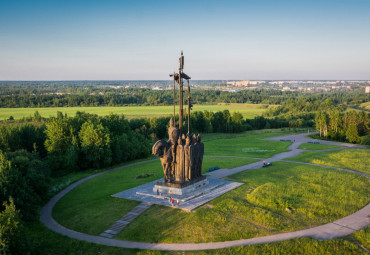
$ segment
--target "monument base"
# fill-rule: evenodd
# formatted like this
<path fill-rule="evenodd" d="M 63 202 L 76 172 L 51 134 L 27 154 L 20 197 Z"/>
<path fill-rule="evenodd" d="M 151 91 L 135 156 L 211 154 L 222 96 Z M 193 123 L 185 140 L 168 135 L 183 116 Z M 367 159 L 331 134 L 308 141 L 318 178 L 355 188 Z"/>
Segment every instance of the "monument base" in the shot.
<path fill-rule="evenodd" d="M 182 195 L 196 191 L 198 189 L 202 188 L 208 184 L 209 183 L 205 176 L 202 176 L 198 178 L 184 183 L 169 183 L 165 182 L 157 181 L 156 185 L 153 188 L 153 192 L 158 192 L 166 194 L 169 194 Z"/>

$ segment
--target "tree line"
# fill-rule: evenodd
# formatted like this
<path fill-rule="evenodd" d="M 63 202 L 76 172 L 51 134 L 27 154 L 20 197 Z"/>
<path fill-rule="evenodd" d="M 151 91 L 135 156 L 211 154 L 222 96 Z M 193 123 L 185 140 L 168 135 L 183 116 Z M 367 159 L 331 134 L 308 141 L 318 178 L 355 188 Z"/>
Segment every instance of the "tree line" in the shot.
<path fill-rule="evenodd" d="M 321 95 L 315 95 L 317 96 L 304 97 L 300 97 L 295 100 L 289 99 L 281 105 L 267 110 L 263 115 L 266 117 L 276 117 L 280 119 L 285 119 L 289 120 L 291 126 L 311 126 L 313 123 L 321 138 L 322 137 L 338 141 L 344 141 L 354 143 L 358 143 L 369 144 L 370 126 L 370 121 L 369 112 L 349 110 L 346 104 L 342 104 L 344 95 L 328 98 L 326 98 Z"/>
<path fill-rule="evenodd" d="M 147 157 L 150 153 L 152 144 L 150 139 L 131 129 L 129 123 L 123 116 L 113 115 L 102 117 L 85 113 L 78 113 L 73 117 L 69 117 L 59 112 L 58 116 L 45 120 L 36 113 L 33 122 L 24 124 L 4 125 L 0 126 L 0 253 L 25 254 L 30 247 L 22 227 L 22 222 L 36 220 L 41 206 L 50 196 L 50 181 L 53 176 L 60 176 L 72 171 L 79 171 L 92 168 L 101 168 L 139 158 Z"/>
<path fill-rule="evenodd" d="M 370 121 L 369 114 L 367 114 L 363 111 L 358 112 L 354 111 L 345 112 L 341 112 L 337 109 L 331 108 L 326 111 L 320 111 L 316 113 L 315 118 L 315 123 L 320 137 L 328 138 L 333 140 L 340 141 L 355 143 L 361 143 L 366 145 L 370 145 Z"/>
<path fill-rule="evenodd" d="M 50 107 L 103 106 L 147 105 L 171 105 L 173 102 L 173 90 L 155 91 L 150 89 L 134 88 L 122 88 L 116 89 L 108 87 L 68 87 L 61 89 L 46 87 L 38 88 L 32 87 L 26 87 L 14 88 L 10 87 L 0 88 L 0 107 L 6 108 L 29 107 Z M 306 105 L 306 102 L 314 102 L 318 99 L 324 101 L 330 98 L 336 105 L 340 104 L 344 105 L 357 104 L 368 101 L 369 96 L 363 93 L 361 89 L 354 90 L 347 93 L 337 92 L 332 92 L 317 94 L 266 89 L 243 90 L 236 93 L 231 93 L 226 91 L 214 90 L 192 89 L 192 103 L 199 104 L 234 103 L 240 103 L 286 105 L 285 109 L 277 109 L 269 113 L 274 115 L 285 113 L 286 109 L 292 101 L 301 100 L 301 104 L 296 104 L 296 111 L 306 110 L 312 106 Z"/>

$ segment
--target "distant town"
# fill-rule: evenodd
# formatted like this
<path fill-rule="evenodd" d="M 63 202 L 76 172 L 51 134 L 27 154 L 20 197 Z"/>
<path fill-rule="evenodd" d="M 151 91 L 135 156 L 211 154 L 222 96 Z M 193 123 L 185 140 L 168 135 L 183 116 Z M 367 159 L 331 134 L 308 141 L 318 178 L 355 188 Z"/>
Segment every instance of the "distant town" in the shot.
<path fill-rule="evenodd" d="M 242 90 L 251 90 L 264 88 L 267 89 L 273 89 L 283 91 L 291 91 L 314 92 L 326 92 L 336 90 L 349 90 L 362 87 L 365 89 L 365 93 L 370 93 L 370 81 L 357 80 L 336 80 L 338 81 L 330 80 L 233 80 L 231 81 L 193 81 L 192 84 L 193 87 L 201 89 L 214 89 L 236 93 Z M 164 86 L 155 86 L 151 88 L 154 90 L 167 90 L 172 89 L 171 85 L 166 85 Z"/>

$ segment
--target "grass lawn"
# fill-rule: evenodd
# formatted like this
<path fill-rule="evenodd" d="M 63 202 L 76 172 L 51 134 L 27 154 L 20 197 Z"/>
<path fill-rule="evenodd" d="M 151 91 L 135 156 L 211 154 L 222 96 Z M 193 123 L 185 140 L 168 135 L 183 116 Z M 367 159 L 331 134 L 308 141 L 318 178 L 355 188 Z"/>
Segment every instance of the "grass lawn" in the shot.
<path fill-rule="evenodd" d="M 204 158 L 202 166 L 202 173 L 206 173 L 208 169 L 217 166 L 221 168 L 225 168 L 230 169 L 240 166 L 249 164 L 258 161 L 258 160 L 246 158 L 234 158 L 226 157 L 208 156 L 204 156 Z"/>
<path fill-rule="evenodd" d="M 12 115 L 16 120 L 25 117 L 33 116 L 34 112 L 37 111 L 44 117 L 56 116 L 58 111 L 65 113 L 70 116 L 74 116 L 78 110 L 93 114 L 97 114 L 101 116 L 108 115 L 111 113 L 120 114 L 124 114 L 127 118 L 142 117 L 152 117 L 167 116 L 173 114 L 173 106 L 121 106 L 113 107 L 104 106 L 100 107 L 58 107 L 36 108 L 1 108 L 0 119 L 7 119 Z M 194 105 L 194 111 L 202 111 L 206 110 L 211 112 L 222 111 L 228 109 L 231 113 L 236 112 L 240 112 L 244 118 L 253 118 L 262 114 L 268 107 L 268 105 L 258 104 L 218 104 L 216 105 Z M 176 111 L 179 110 L 177 106 Z"/>
<path fill-rule="evenodd" d="M 347 150 L 335 151 L 309 152 L 305 152 L 298 156 L 287 159 L 290 160 L 299 161 L 330 166 L 338 167 L 343 168 L 350 169 L 361 172 L 365 173 L 370 174 L 370 149 L 345 149 Z"/>
<path fill-rule="evenodd" d="M 260 130 L 258 131 L 250 131 L 238 134 L 221 134 L 217 133 L 209 134 L 203 134 L 202 139 L 205 145 L 205 154 L 210 155 L 240 156 L 249 157 L 266 158 L 270 157 L 275 154 L 282 152 L 289 151 L 286 149 L 292 142 L 269 141 L 263 139 L 281 135 L 286 135 L 288 132 L 277 130 Z"/>
<path fill-rule="evenodd" d="M 118 219 L 138 204 L 139 202 L 111 197 L 111 195 L 119 192 L 163 177 L 163 172 L 159 160 L 125 168 L 118 170 L 99 176 L 80 185 L 63 197 L 56 205 L 53 210 L 53 217 L 60 223 L 65 226 L 81 232 L 97 235 L 107 229 Z M 203 172 L 205 172 L 211 167 L 218 166 L 221 168 L 232 168 L 254 162 L 257 160 L 245 158 L 233 158 L 211 157 L 204 157 L 203 164 Z M 137 175 L 149 173 L 156 175 L 146 178 L 134 179 Z"/>
<path fill-rule="evenodd" d="M 356 232 L 352 235 L 354 238 L 366 248 L 369 250 L 370 248 L 370 226 L 366 227 L 366 228 Z"/>
<path fill-rule="evenodd" d="M 298 147 L 298 149 L 313 150 L 319 150 L 326 149 L 339 148 L 343 146 L 340 146 L 332 145 L 320 144 L 303 143 Z"/>
<path fill-rule="evenodd" d="M 177 255 L 190 254 L 200 255 L 207 254 L 249 254 L 253 255 L 258 254 L 363 254 L 367 254 L 351 242 L 343 238 L 325 241 L 320 241 L 309 238 L 302 238 L 272 243 L 254 245 L 223 249 L 204 251 L 191 251 L 187 252 L 179 251 L 173 251 L 167 252 L 146 250 L 130 249 L 106 246 L 90 243 L 69 238 L 51 231 L 39 222 L 33 223 L 27 225 L 27 234 L 34 246 L 34 250 L 30 254 L 44 255 L 55 254 L 65 254 L 88 255 L 92 254 L 111 255 L 125 254 L 148 255 L 173 254 Z M 355 232 L 354 236 L 363 231 Z"/>
<path fill-rule="evenodd" d="M 242 172 L 228 178 L 246 184 L 219 197 L 190 213 L 177 209 L 155 205 L 146 211 L 115 237 L 119 239 L 163 243 L 211 242 L 242 239 L 307 228 L 333 221 L 357 211 L 369 202 L 370 183 L 367 178 L 343 171 L 312 166 L 288 163 L 276 162 L 272 167 Z M 287 206 L 293 210 L 292 214 L 286 211 Z"/>

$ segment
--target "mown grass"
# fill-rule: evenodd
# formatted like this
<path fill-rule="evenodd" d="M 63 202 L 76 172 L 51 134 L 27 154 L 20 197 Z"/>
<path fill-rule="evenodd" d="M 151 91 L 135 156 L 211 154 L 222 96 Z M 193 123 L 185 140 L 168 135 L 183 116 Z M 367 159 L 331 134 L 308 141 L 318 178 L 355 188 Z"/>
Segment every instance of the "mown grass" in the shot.
<path fill-rule="evenodd" d="M 292 142 L 268 141 L 263 139 L 281 135 L 286 135 L 288 132 L 277 130 L 264 130 L 262 131 L 250 131 L 238 134 L 221 134 L 217 133 L 209 134 L 204 134 L 202 138 L 205 144 L 205 153 L 208 155 L 241 156 L 247 157 L 266 158 L 270 157 L 275 154 L 282 152 L 288 151 L 287 148 Z"/>
<path fill-rule="evenodd" d="M 344 168 L 353 170 L 365 173 L 370 174 L 370 149 L 345 149 L 347 150 L 335 151 L 309 152 L 305 152 L 298 156 L 290 158 L 288 159 L 291 160 L 304 162 L 337 167 Z"/>
<path fill-rule="evenodd" d="M 321 150 L 326 149 L 339 148 L 343 146 L 340 146 L 332 145 L 320 144 L 304 143 L 302 143 L 298 148 L 298 149 L 313 150 Z"/>
<path fill-rule="evenodd" d="M 202 173 L 206 173 L 208 169 L 217 166 L 221 168 L 225 168 L 230 169 L 240 166 L 249 164 L 258 161 L 258 160 L 247 158 L 235 158 L 225 157 L 209 156 L 205 156 L 203 161 L 202 168 Z"/>
<path fill-rule="evenodd" d="M 65 254 L 88 255 L 92 254 L 111 255 L 125 254 L 148 255 L 153 255 L 168 254 L 181 255 L 185 254 L 189 255 L 193 254 L 197 255 L 214 254 L 248 254 L 252 255 L 259 254 L 367 254 L 351 242 L 342 238 L 325 241 L 320 241 L 309 238 L 302 238 L 273 243 L 253 245 L 222 249 L 203 251 L 162 251 L 144 250 L 120 248 L 95 244 L 70 238 L 56 233 L 48 229 L 40 222 L 27 225 L 27 234 L 34 247 L 32 254 L 42 255 L 57 254 Z"/>
<path fill-rule="evenodd" d="M 359 231 L 355 232 L 352 236 L 361 244 L 367 249 L 369 250 L 370 248 L 370 226 L 367 227 Z"/>
<path fill-rule="evenodd" d="M 307 228 L 326 223 L 353 213 L 369 202 L 370 183 L 367 178 L 343 171 L 305 165 L 277 162 L 268 168 L 245 171 L 228 178 L 232 180 L 245 183 L 245 184 L 213 200 L 191 213 L 185 212 L 177 209 L 160 206 L 153 206 L 141 215 L 118 234 L 115 238 L 127 240 L 166 243 L 211 242 L 233 240 L 248 238 Z M 292 213 L 286 211 L 287 206 L 291 209 Z"/>
<path fill-rule="evenodd" d="M 70 116 L 74 116 L 78 110 L 101 116 L 109 115 L 110 113 L 119 114 L 124 114 L 127 118 L 142 117 L 152 117 L 167 116 L 173 114 L 173 106 L 119 106 L 115 107 L 103 106 L 101 107 L 58 107 L 36 108 L 1 108 L 0 119 L 7 119 L 12 115 L 16 120 L 25 117 L 33 116 L 35 111 L 39 112 L 41 116 L 45 117 L 56 116 L 58 111 L 65 113 Z M 194 105 L 193 110 L 196 111 L 203 111 L 205 110 L 213 112 L 219 111 L 228 110 L 232 113 L 235 112 L 240 112 L 244 118 L 253 118 L 262 114 L 268 107 L 267 105 L 259 104 L 219 104 L 215 105 Z M 177 112 L 178 107 L 176 109 Z"/>
<path fill-rule="evenodd" d="M 136 206 L 140 202 L 111 197 L 111 195 L 119 192 L 163 177 L 163 172 L 159 160 L 154 161 L 124 168 L 96 177 L 80 185 L 63 197 L 56 205 L 53 210 L 53 216 L 60 224 L 78 231 L 96 235 L 101 233 L 110 227 L 114 222 Z M 203 172 L 205 172 L 211 167 L 218 166 L 221 168 L 231 168 L 250 163 L 255 162 L 256 160 L 245 158 L 204 157 L 203 164 Z M 144 174 L 154 174 L 154 176 L 136 179 L 137 176 Z"/>

